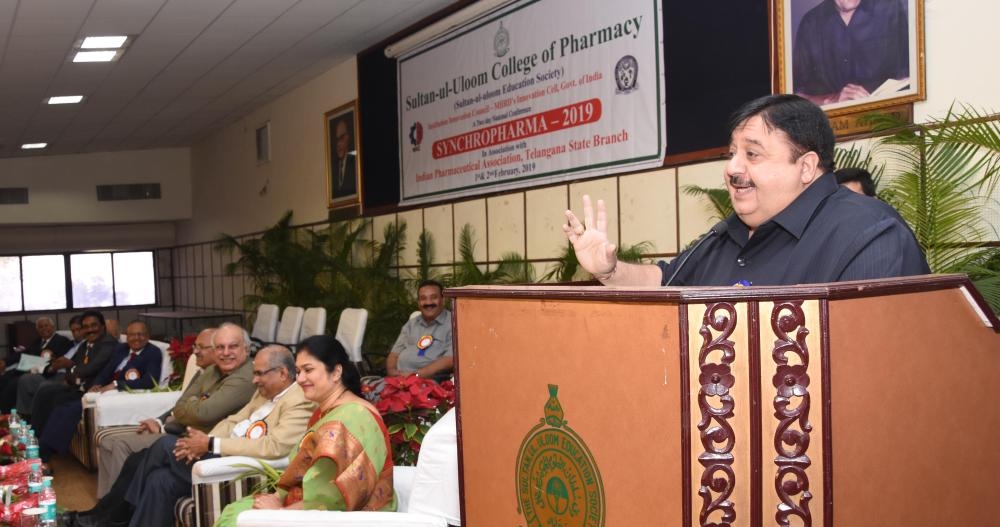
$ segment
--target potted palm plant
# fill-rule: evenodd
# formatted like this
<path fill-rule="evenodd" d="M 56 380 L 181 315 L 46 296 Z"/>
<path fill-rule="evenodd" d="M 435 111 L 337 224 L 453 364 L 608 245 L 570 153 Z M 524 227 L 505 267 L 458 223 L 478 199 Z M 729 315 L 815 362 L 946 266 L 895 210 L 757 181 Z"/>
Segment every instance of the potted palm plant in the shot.
<path fill-rule="evenodd" d="M 876 131 L 890 133 L 877 142 L 874 152 L 887 161 L 886 181 L 879 195 L 894 207 L 911 226 L 927 258 L 931 270 L 937 273 L 967 273 L 995 312 L 1000 312 L 1000 247 L 988 242 L 997 239 L 997 227 L 983 211 L 999 210 L 993 196 L 1000 181 L 1000 121 L 965 105 L 958 104 L 949 109 L 944 118 L 935 118 L 924 124 L 912 126 L 890 115 L 877 114 L 869 117 Z"/>

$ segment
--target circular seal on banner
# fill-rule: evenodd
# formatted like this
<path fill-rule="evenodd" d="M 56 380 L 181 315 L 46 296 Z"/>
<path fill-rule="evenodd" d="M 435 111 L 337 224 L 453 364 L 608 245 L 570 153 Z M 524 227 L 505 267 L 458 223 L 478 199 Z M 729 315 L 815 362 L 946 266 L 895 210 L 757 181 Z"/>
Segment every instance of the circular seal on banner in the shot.
<path fill-rule="evenodd" d="M 258 439 L 267 434 L 267 423 L 263 420 L 258 420 L 251 424 L 250 426 L 244 434 L 246 438 L 254 439 Z"/>
<path fill-rule="evenodd" d="M 434 340 L 431 335 L 422 335 L 418 340 L 416 344 L 417 348 L 422 351 L 430 347 Z"/>
<path fill-rule="evenodd" d="M 510 37 L 508 30 L 504 28 L 502 22 L 501 22 L 498 30 L 494 37 L 494 49 L 496 57 L 500 58 L 506 55 L 509 51 Z"/>
<path fill-rule="evenodd" d="M 516 480 L 519 511 L 525 519 L 528 527 L 545 527 L 556 525 L 563 527 L 603 527 L 605 523 L 605 498 L 601 476 L 595 460 L 583 440 L 563 421 L 563 411 L 556 395 L 559 386 L 549 385 L 550 398 L 546 403 L 541 423 L 532 428 L 522 442 L 516 462 Z"/>
<path fill-rule="evenodd" d="M 129 368 L 124 374 L 124 379 L 128 381 L 133 381 L 138 380 L 141 376 L 140 372 L 134 368 Z"/>
<path fill-rule="evenodd" d="M 47 349 L 40 354 L 40 357 L 44 359 L 51 359 L 52 355 L 52 351 Z"/>
<path fill-rule="evenodd" d="M 637 86 L 638 70 L 638 63 L 636 58 L 631 55 L 627 55 L 619 59 L 615 66 L 614 75 L 618 93 L 627 93 L 635 90 Z"/>

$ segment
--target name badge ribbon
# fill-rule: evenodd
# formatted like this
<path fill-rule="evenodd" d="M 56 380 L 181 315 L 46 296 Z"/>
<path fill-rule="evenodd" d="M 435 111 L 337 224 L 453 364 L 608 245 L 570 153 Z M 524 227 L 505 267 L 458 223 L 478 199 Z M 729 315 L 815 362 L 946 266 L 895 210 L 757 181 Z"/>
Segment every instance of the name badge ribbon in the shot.
<path fill-rule="evenodd" d="M 431 346 L 434 340 L 431 335 L 424 335 L 417 340 L 416 346 L 418 350 L 418 356 L 422 357 L 425 356 L 427 348 Z"/>

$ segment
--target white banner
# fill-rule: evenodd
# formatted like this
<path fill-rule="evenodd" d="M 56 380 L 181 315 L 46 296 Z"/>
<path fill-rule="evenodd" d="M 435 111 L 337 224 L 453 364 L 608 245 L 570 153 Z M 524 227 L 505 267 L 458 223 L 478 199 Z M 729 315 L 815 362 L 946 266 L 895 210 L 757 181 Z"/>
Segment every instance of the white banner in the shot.
<path fill-rule="evenodd" d="M 666 129 L 660 0 L 534 0 L 515 3 L 418 48 L 398 61 L 401 177 L 401 203 L 408 204 L 661 166 L 666 146 Z"/>

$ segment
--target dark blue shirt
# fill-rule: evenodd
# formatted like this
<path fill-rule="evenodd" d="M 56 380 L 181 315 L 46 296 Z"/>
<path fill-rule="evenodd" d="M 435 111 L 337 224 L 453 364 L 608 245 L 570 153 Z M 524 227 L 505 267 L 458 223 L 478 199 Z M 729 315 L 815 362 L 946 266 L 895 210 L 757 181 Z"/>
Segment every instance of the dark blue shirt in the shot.
<path fill-rule="evenodd" d="M 822 95 L 838 92 L 848 83 L 863 85 L 870 93 L 888 79 L 910 78 L 907 0 L 862 0 L 850 19 L 849 25 L 845 25 L 832 0 L 825 0 L 804 15 L 797 30 L 792 58 L 794 92 L 809 95 Z"/>
<path fill-rule="evenodd" d="M 752 237 L 747 227 L 735 214 L 727 218 L 725 231 L 704 242 L 689 258 L 671 285 L 730 286 L 742 281 L 757 285 L 787 285 L 881 278 L 925 274 L 931 272 L 911 230 L 894 209 L 882 201 L 855 193 L 838 185 L 834 173 L 827 173 L 811 184 L 784 210 L 757 228 Z M 683 254 L 669 263 L 660 261 L 664 283 L 683 258 Z"/>

